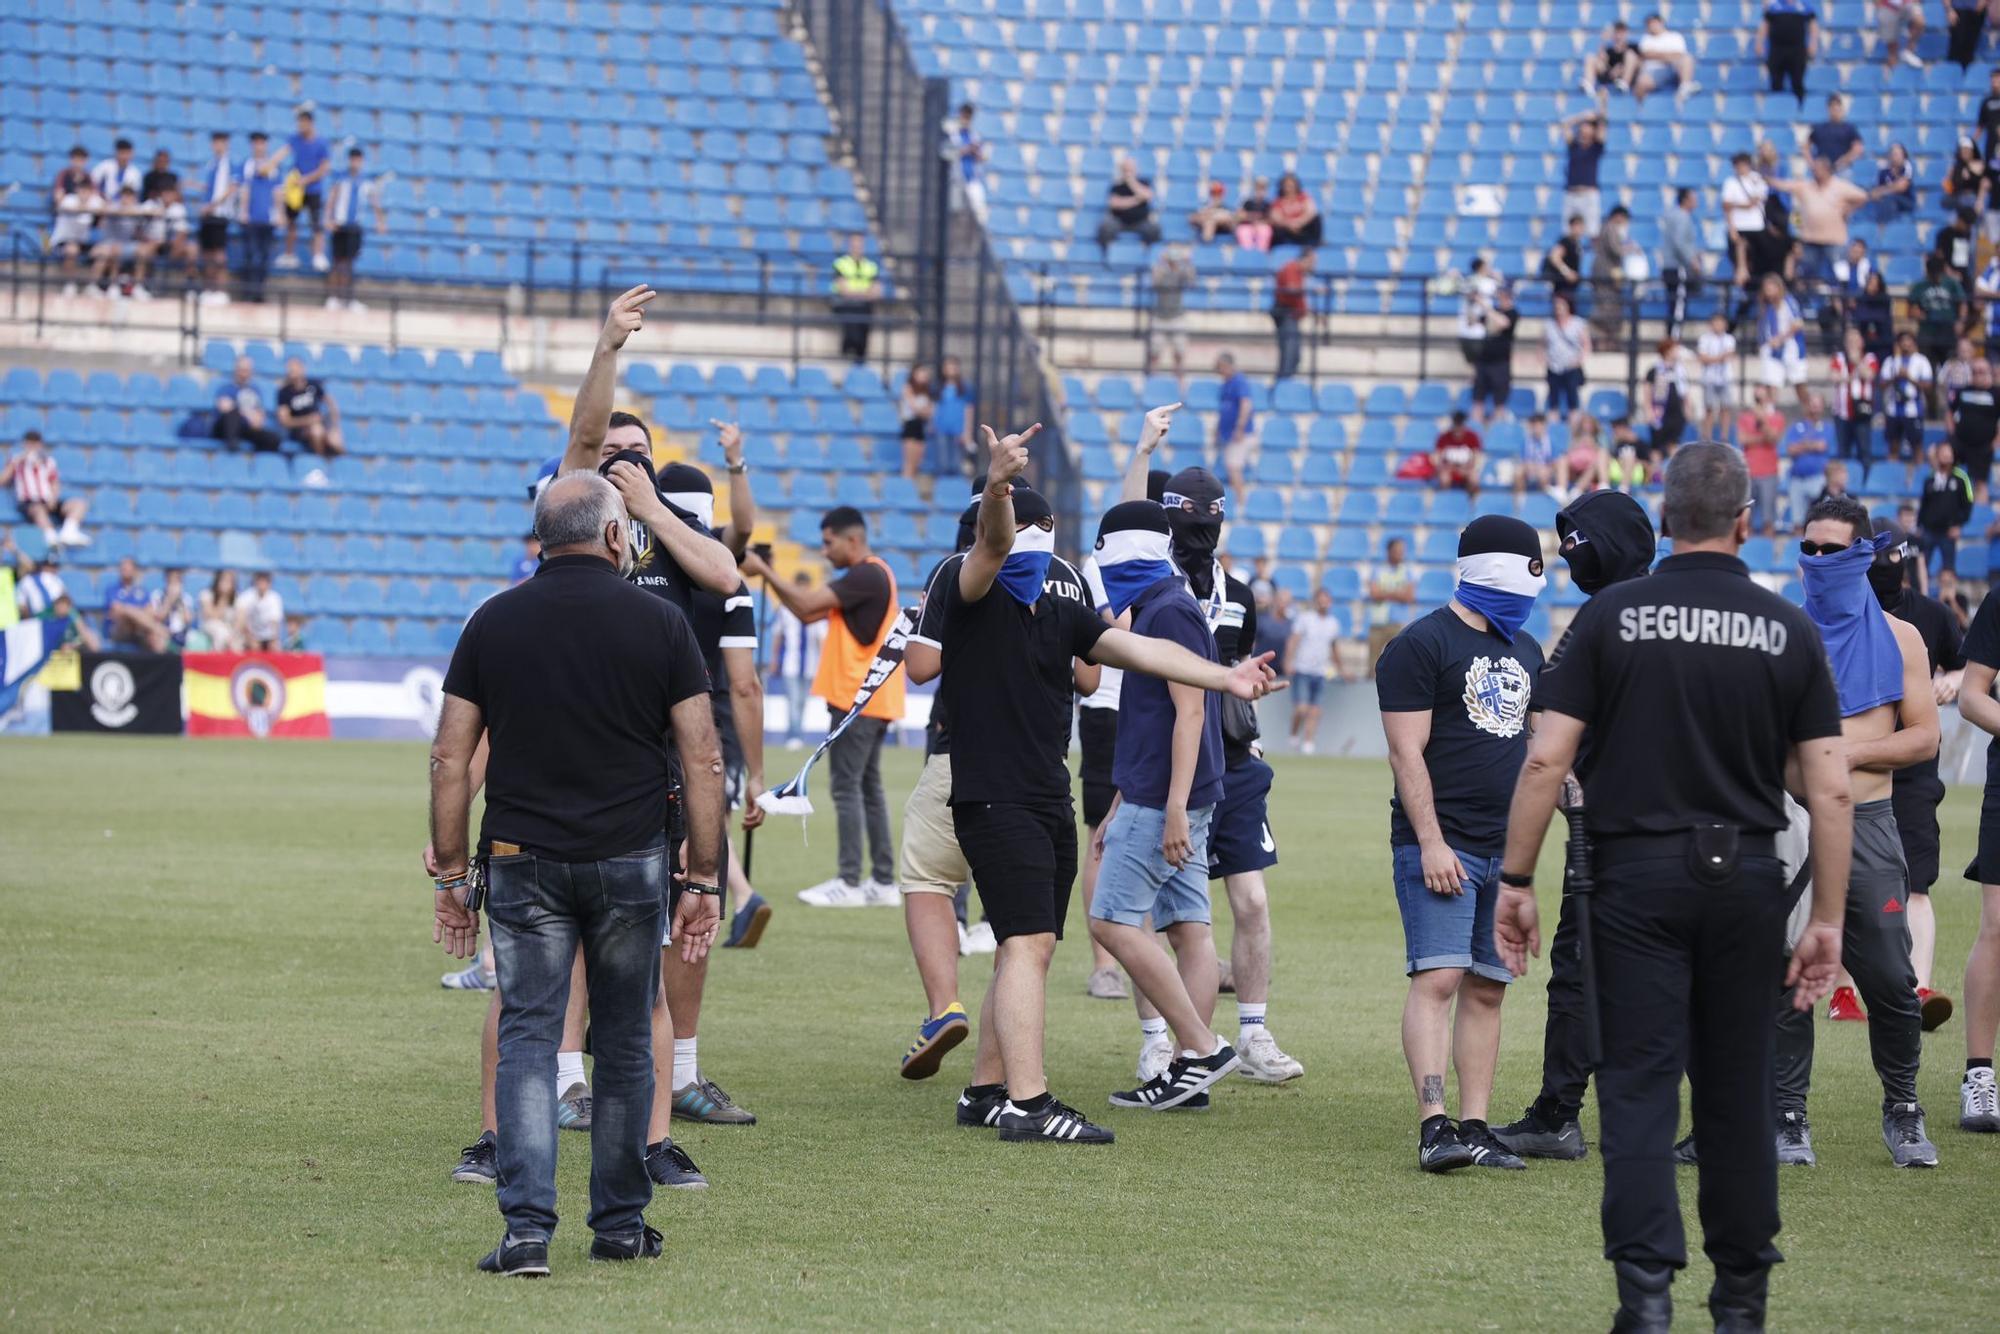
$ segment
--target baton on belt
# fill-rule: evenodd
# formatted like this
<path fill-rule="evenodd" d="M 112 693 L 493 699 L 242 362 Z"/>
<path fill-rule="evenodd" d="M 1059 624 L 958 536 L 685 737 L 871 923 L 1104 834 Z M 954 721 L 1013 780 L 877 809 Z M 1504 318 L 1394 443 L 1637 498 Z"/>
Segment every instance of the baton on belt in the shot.
<path fill-rule="evenodd" d="M 1595 887 L 1591 866 L 1592 846 L 1583 821 L 1583 793 L 1573 776 L 1564 780 L 1560 807 L 1569 825 L 1565 874 L 1564 894 L 1572 896 L 1579 949 L 1579 974 L 1583 997 L 1585 1058 L 1594 1070 L 1602 1061 L 1602 1038 L 1597 996 L 1591 906 Z"/>

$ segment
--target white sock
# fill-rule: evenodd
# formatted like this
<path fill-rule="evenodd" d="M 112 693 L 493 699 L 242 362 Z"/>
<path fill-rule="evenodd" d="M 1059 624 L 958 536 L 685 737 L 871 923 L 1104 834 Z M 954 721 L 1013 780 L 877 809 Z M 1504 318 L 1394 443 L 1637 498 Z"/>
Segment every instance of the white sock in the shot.
<path fill-rule="evenodd" d="M 1266 1005 L 1261 1003 L 1257 1004 L 1250 1004 L 1239 1001 L 1237 1006 L 1239 1015 L 1239 1046 L 1245 1044 L 1258 1033 L 1264 1031 L 1266 1024 Z"/>
<path fill-rule="evenodd" d="M 1183 1058 L 1194 1059 L 1205 1059 L 1215 1055 L 1228 1045 L 1221 1036 L 1217 1035 L 1212 1049 L 1207 1052 L 1201 1052 L 1191 1048 L 1183 1048 L 1180 1053 Z"/>
<path fill-rule="evenodd" d="M 683 1039 L 675 1038 L 674 1051 L 672 1084 L 674 1089 L 685 1088 L 697 1080 L 697 1037 Z"/>
<path fill-rule="evenodd" d="M 558 1097 L 576 1083 L 587 1083 L 584 1068 L 583 1055 L 581 1051 L 569 1052 L 559 1051 L 557 1055 L 557 1071 L 556 1084 Z"/>
<path fill-rule="evenodd" d="M 1139 1024 L 1143 1040 L 1149 1042 L 1153 1039 L 1166 1036 L 1169 1027 L 1163 1017 L 1155 1017 L 1148 1019 L 1144 1018 L 1140 1019 Z"/>

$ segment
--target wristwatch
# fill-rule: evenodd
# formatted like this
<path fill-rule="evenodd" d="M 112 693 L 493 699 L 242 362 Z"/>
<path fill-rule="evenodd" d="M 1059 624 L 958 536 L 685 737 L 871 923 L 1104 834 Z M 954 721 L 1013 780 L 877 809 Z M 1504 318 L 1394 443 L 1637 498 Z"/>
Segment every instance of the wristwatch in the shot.
<path fill-rule="evenodd" d="M 1499 878 L 1501 883 L 1504 887 L 1520 889 L 1531 889 L 1534 883 L 1534 878 L 1532 874 L 1519 874 L 1503 871 Z"/>
<path fill-rule="evenodd" d="M 724 892 L 718 885 L 689 880 L 684 885 L 685 892 L 706 896 L 721 898 Z"/>
<path fill-rule="evenodd" d="M 727 472 L 733 476 L 743 475 L 747 473 L 747 464 L 740 461 L 727 466 Z"/>

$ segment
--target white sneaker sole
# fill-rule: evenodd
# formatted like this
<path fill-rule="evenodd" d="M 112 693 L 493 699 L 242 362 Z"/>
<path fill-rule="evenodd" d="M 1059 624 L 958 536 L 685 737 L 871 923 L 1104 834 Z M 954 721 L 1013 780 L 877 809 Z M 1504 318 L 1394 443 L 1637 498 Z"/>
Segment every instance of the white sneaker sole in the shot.
<path fill-rule="evenodd" d="M 1222 1079 L 1239 1068 L 1241 1064 L 1241 1058 L 1239 1053 L 1219 1068 L 1204 1072 L 1203 1078 L 1193 1084 L 1180 1087 L 1168 1097 L 1144 1109 L 1157 1112 L 1174 1109 L 1198 1094 L 1209 1090 Z"/>
<path fill-rule="evenodd" d="M 1240 1065 L 1239 1073 L 1242 1078 L 1251 1082 L 1268 1085 L 1279 1085 L 1302 1077 L 1305 1072 L 1303 1067 L 1296 1065 L 1290 1069 L 1273 1070 L 1244 1063 Z"/>

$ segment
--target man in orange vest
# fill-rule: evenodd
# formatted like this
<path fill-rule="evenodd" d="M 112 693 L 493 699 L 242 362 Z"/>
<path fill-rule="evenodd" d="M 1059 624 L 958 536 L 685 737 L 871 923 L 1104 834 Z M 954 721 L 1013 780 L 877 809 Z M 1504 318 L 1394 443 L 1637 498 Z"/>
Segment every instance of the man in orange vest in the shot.
<path fill-rule="evenodd" d="M 866 520 L 858 510 L 844 505 L 827 512 L 822 521 L 822 555 L 840 576 L 819 587 L 802 587 L 777 579 L 768 580 L 769 591 L 803 623 L 827 621 L 827 631 L 811 692 L 826 701 L 834 727 L 845 717 L 876 654 L 894 626 L 898 607 L 896 581 L 888 566 L 869 547 Z M 888 727 L 903 718 L 905 678 L 898 670 L 863 704 L 862 715 L 830 746 L 831 788 L 837 815 L 838 875 L 798 894 L 810 906 L 836 908 L 900 905 L 894 847 L 880 769 L 880 753 Z M 871 867 L 867 880 L 862 879 L 864 822 Z"/>

